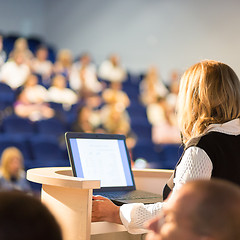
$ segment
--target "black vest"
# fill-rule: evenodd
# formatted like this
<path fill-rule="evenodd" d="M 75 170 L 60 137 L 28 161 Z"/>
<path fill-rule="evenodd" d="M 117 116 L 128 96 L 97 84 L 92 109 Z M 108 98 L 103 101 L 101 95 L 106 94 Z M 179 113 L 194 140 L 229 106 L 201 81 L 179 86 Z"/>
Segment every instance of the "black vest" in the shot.
<path fill-rule="evenodd" d="M 237 184 L 240 186 L 240 135 L 235 136 L 217 132 L 212 131 L 208 133 L 200 138 L 198 141 L 193 144 L 191 144 L 184 150 L 183 155 L 187 148 L 194 146 L 198 147 L 202 149 L 206 152 L 213 164 L 213 168 L 211 178 L 218 178 L 227 180 Z M 164 192 L 164 200 L 171 190 L 165 185 Z M 181 161 L 182 157 L 181 157 L 177 164 L 178 165 Z M 176 167 L 175 170 L 176 172 Z"/>

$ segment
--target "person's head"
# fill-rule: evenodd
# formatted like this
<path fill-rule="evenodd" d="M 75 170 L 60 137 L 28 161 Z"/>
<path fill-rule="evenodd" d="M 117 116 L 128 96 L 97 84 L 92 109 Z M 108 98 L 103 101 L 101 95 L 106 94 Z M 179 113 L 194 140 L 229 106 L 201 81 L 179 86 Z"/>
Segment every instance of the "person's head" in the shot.
<path fill-rule="evenodd" d="M 86 53 L 83 53 L 80 58 L 80 63 L 81 61 L 82 66 L 85 66 L 83 67 L 87 66 L 91 63 L 91 59 L 90 54 Z"/>
<path fill-rule="evenodd" d="M 240 117 L 240 83 L 238 78 L 234 71 L 227 65 L 223 63 L 211 60 L 205 60 L 194 65 L 187 70 L 183 75 L 180 82 L 177 110 L 179 126 L 183 136 L 185 145 L 192 137 L 200 136 L 210 124 L 221 124 L 233 119 Z"/>
<path fill-rule="evenodd" d="M 21 173 L 23 169 L 23 156 L 19 149 L 15 147 L 8 147 L 2 152 L 1 159 L 1 169 L 4 179 L 5 177 L 8 181 L 11 177 L 14 177 L 18 178 Z"/>
<path fill-rule="evenodd" d="M 60 89 L 65 89 L 67 84 L 66 81 L 65 77 L 63 75 L 59 74 L 57 74 L 57 75 L 53 77 L 52 82 L 52 86 L 56 87 Z"/>
<path fill-rule="evenodd" d="M 24 87 L 29 87 L 36 86 L 38 83 L 38 77 L 34 74 L 29 74 L 26 80 L 24 85 L 26 86 Z"/>
<path fill-rule="evenodd" d="M 57 61 L 61 63 L 63 65 L 61 66 L 68 67 L 72 65 L 72 63 L 73 59 L 71 51 L 67 49 L 61 49 L 58 53 L 57 57 Z"/>
<path fill-rule="evenodd" d="M 174 197 L 170 198 L 163 208 L 163 212 L 162 216 L 152 220 L 147 224 L 149 229 L 152 230 L 147 237 L 148 240 L 156 239 L 163 240 L 221 240 L 240 239 L 240 188 L 235 184 L 222 180 L 218 180 L 200 180 L 187 183 L 179 190 Z"/>
<path fill-rule="evenodd" d="M 116 54 L 111 54 L 109 57 L 110 62 L 114 65 L 112 66 L 118 66 L 120 62 L 120 59 L 118 55 Z"/>
<path fill-rule="evenodd" d="M 14 43 L 14 50 L 18 50 L 23 51 L 27 49 L 28 49 L 28 43 L 26 39 L 21 37 L 21 38 L 16 39 L 16 41 Z"/>
<path fill-rule="evenodd" d="M 0 240 L 42 240 L 62 240 L 62 233 L 59 225 L 54 217 L 47 208 L 46 206 L 42 204 L 40 200 L 34 197 L 28 195 L 24 193 L 15 191 L 9 192 L 0 192 Z"/>
<path fill-rule="evenodd" d="M 19 65 L 23 64 L 25 60 L 25 55 L 23 51 L 19 50 L 14 50 L 13 53 L 13 59 L 16 64 Z"/>
<path fill-rule="evenodd" d="M 37 48 L 36 53 L 36 58 L 41 61 L 43 61 L 47 60 L 48 54 L 48 48 L 46 46 L 42 45 L 41 45 Z"/>

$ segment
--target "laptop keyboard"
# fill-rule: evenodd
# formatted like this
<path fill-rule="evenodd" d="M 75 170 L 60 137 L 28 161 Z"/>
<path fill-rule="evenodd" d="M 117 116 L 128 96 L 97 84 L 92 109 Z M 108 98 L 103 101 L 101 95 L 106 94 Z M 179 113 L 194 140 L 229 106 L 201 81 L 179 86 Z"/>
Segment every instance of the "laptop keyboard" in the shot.
<path fill-rule="evenodd" d="M 159 198 L 159 196 L 158 194 L 150 193 L 138 190 L 134 190 L 136 191 L 125 192 L 127 191 L 110 192 L 99 193 L 99 195 L 102 195 L 108 198 L 113 200 L 116 199 L 120 200 L 124 200 L 129 199 L 127 200 L 141 199 L 158 198 Z"/>

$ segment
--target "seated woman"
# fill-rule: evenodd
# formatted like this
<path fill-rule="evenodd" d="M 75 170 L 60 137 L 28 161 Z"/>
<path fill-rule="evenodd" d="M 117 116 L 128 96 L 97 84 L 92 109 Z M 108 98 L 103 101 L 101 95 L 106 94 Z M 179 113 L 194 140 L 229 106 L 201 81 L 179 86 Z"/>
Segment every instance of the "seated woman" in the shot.
<path fill-rule="evenodd" d="M 172 107 L 168 102 L 166 98 L 162 98 L 158 97 L 156 102 L 152 103 L 147 106 L 147 117 L 152 126 L 152 139 L 153 143 L 158 144 L 160 144 L 181 143 L 180 132 L 179 128 L 177 126 L 177 121 L 175 111 Z"/>
<path fill-rule="evenodd" d="M 14 43 L 13 49 L 9 54 L 9 59 L 11 60 L 16 52 L 21 52 L 23 55 L 24 63 L 28 65 L 29 67 L 31 64 L 31 60 L 32 60 L 34 56 L 30 49 L 29 48 L 28 43 L 26 38 L 21 37 L 17 39 L 16 40 Z"/>
<path fill-rule="evenodd" d="M 140 94 L 140 98 L 143 104 L 146 105 L 155 102 L 158 97 L 166 97 L 166 96 L 168 93 L 168 91 L 166 87 L 159 76 L 159 74 L 156 68 L 157 67 L 151 66 L 153 67 L 150 67 L 146 75 L 142 81 L 141 81 L 139 86 Z"/>
<path fill-rule="evenodd" d="M 17 100 L 14 105 L 14 110 L 15 114 L 19 116 L 24 118 L 28 118 L 32 121 L 39 121 L 37 120 L 52 118 L 55 114 L 54 110 L 48 106 L 48 104 L 43 102 L 39 103 L 34 103 L 30 101 L 29 100 L 26 94 L 26 91 L 24 90 L 18 95 Z"/>
<path fill-rule="evenodd" d="M 116 54 L 111 54 L 108 59 L 102 62 L 99 68 L 98 75 L 103 79 L 110 82 L 122 82 L 126 80 L 126 72 L 125 68 L 121 65 L 119 56 Z"/>
<path fill-rule="evenodd" d="M 42 82 L 44 86 L 48 87 L 50 83 L 50 78 L 52 74 L 53 70 L 53 65 L 51 61 L 49 60 L 48 59 L 48 49 L 46 46 L 42 45 L 38 47 L 36 51 L 35 58 L 34 57 L 31 63 L 31 68 L 33 73 L 38 74 L 42 77 Z"/>
<path fill-rule="evenodd" d="M 63 107 L 70 108 L 71 106 L 72 105 L 78 102 L 78 95 L 72 90 L 66 87 L 67 83 L 66 82 L 66 78 L 62 75 L 58 74 L 52 79 L 52 83 L 50 88 L 48 90 L 48 98 L 50 102 L 54 102 L 63 104 Z"/>
<path fill-rule="evenodd" d="M 27 78 L 22 88 L 26 92 L 26 96 L 28 100 L 32 103 L 43 103 L 48 101 L 48 93 L 46 88 L 38 83 L 38 79 L 36 75 L 32 74 L 30 74 Z"/>
<path fill-rule="evenodd" d="M 69 80 L 69 77 L 71 70 L 73 62 L 73 57 L 71 51 L 67 49 L 62 49 L 58 52 L 56 62 L 54 64 L 53 70 L 55 74 L 60 74 L 66 77 L 67 80 Z"/>
<path fill-rule="evenodd" d="M 14 147 L 9 147 L 4 150 L 1 157 L 0 178 L 0 189 L 3 190 L 17 190 L 27 192 L 32 192 L 29 182 L 26 180 L 25 173 L 23 166 L 23 156 L 19 149 L 18 149 Z"/>

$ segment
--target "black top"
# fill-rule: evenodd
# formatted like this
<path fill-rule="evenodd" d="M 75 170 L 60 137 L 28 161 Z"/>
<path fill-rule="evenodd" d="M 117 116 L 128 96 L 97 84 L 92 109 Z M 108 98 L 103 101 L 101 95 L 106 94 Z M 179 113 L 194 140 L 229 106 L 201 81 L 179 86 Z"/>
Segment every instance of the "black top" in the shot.
<path fill-rule="evenodd" d="M 227 180 L 239 185 L 240 187 L 240 135 L 231 135 L 223 133 L 217 132 L 212 131 L 201 137 L 196 141 L 188 146 L 184 151 L 185 152 L 189 147 L 194 146 L 198 147 L 204 150 L 209 157 L 213 165 L 213 168 L 211 178 L 218 178 Z M 163 193 L 164 200 L 167 197 L 171 190 L 166 184 Z M 181 157 L 176 166 L 181 162 L 182 157 Z M 183 152 L 182 156 L 185 154 Z M 176 167 L 175 170 L 176 172 Z"/>

